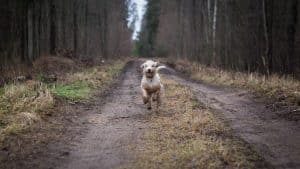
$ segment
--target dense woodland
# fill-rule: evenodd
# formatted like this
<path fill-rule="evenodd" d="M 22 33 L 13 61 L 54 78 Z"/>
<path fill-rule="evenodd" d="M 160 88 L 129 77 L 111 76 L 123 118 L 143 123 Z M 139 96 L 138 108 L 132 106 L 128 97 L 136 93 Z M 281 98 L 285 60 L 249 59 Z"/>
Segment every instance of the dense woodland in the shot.
<path fill-rule="evenodd" d="M 229 69 L 252 72 L 256 71 L 266 74 L 274 73 L 287 74 L 292 74 L 299 77 L 300 71 L 300 3 L 296 0 L 282 1 L 278 0 L 159 0 L 147 0 L 148 3 L 137 45 L 137 51 L 140 56 L 167 56 L 179 59 L 187 59 L 208 65 Z M 130 56 L 131 46 L 132 25 L 128 27 L 127 19 L 129 14 L 128 7 L 129 0 L 2 0 L 0 8 L 0 71 L 9 67 L 22 63 L 31 64 L 36 58 L 51 55 L 60 55 L 85 59 L 113 58 L 120 56 Z"/>
<path fill-rule="evenodd" d="M 300 71 L 300 3 L 296 0 L 290 0 L 286 1 L 280 0 L 171 0 L 148 0 L 148 7 L 144 19 L 141 33 L 137 45 L 137 49 L 140 55 L 145 56 L 165 56 L 188 59 L 193 61 L 197 61 L 203 64 L 229 69 L 252 72 L 257 71 L 266 74 L 273 73 L 288 74 L 292 74 L 299 77 Z"/>
<path fill-rule="evenodd" d="M 30 0 L 1 0 L 0 11 L 0 60 L 1 70 L 17 63 L 25 63 L 29 64 L 38 57 L 57 54 L 84 59 L 126 56 L 130 55 L 131 49 L 131 36 L 132 32 L 127 26 L 127 14 L 128 16 L 127 5 L 128 1 L 122 0 Z"/>

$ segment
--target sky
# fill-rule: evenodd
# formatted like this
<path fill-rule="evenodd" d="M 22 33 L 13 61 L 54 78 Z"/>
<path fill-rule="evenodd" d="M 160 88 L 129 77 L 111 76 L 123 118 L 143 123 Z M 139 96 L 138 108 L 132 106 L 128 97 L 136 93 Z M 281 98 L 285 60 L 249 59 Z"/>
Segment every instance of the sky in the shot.
<path fill-rule="evenodd" d="M 145 9 L 147 2 L 146 0 L 131 0 L 131 4 L 134 3 L 136 3 L 137 7 L 138 20 L 136 21 L 135 25 L 135 29 L 133 35 L 133 37 L 131 38 L 136 39 L 138 34 L 138 33 L 141 29 L 141 25 L 143 16 L 145 12 Z M 130 17 L 129 20 L 130 23 L 132 21 L 132 17 Z"/>

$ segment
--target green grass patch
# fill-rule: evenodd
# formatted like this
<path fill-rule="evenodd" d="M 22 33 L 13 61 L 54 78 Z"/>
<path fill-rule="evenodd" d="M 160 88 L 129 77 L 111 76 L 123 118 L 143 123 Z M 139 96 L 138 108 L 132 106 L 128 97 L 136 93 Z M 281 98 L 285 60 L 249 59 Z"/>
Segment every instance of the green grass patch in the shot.
<path fill-rule="evenodd" d="M 87 83 L 83 82 L 74 82 L 76 83 L 68 84 L 59 84 L 52 87 L 51 92 L 57 97 L 69 100 L 76 101 L 89 98 L 89 97 L 91 93 L 91 89 Z"/>

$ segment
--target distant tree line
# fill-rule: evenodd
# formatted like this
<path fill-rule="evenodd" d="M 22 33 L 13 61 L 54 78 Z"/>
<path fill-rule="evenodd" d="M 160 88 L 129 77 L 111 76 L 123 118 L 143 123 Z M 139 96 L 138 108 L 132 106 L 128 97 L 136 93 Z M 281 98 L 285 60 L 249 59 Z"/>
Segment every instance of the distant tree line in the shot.
<path fill-rule="evenodd" d="M 67 53 L 73 57 L 85 59 L 102 58 L 125 56 L 130 55 L 131 49 L 131 36 L 132 32 L 127 26 L 127 0 L 2 0 L 0 6 L 0 67 L 12 63 L 26 63 L 30 64 L 33 60 L 41 56 L 54 55 L 60 52 Z"/>
<path fill-rule="evenodd" d="M 137 46 L 140 55 L 145 56 L 167 56 L 192 60 L 197 61 L 203 64 L 229 69 L 252 72 L 257 71 L 266 74 L 272 73 L 291 74 L 295 75 L 299 77 L 300 71 L 300 2 L 297 0 L 289 0 L 285 1 L 277 0 L 171 0 L 148 0 L 148 6 L 143 23 L 142 29 Z"/>

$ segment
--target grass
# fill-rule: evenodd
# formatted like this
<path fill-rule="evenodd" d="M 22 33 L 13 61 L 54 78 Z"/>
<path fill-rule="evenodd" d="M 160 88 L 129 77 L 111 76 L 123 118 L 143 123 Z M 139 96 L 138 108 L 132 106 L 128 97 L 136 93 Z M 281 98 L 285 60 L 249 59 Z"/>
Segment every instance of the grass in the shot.
<path fill-rule="evenodd" d="M 83 100 L 81 99 L 86 99 L 90 96 L 91 90 L 87 83 L 83 82 L 75 82 L 77 83 L 67 84 L 63 84 L 55 85 L 51 90 L 52 93 L 57 97 L 74 101 Z"/>
<path fill-rule="evenodd" d="M 55 106 L 55 102 L 59 99 L 59 101 L 81 101 L 89 98 L 95 90 L 104 90 L 108 85 L 112 83 L 114 79 L 125 65 L 125 63 L 120 61 L 116 61 L 112 63 L 99 66 L 94 66 L 91 68 L 80 68 L 75 72 L 66 73 L 62 75 L 64 77 L 59 77 L 57 82 L 48 81 L 46 76 L 42 74 L 38 74 L 35 79 L 20 83 L 9 84 L 0 89 L 0 149 L 4 140 L 8 140 L 8 137 L 17 135 L 30 128 L 31 125 L 37 122 L 40 122 L 44 113 L 46 113 Z"/>
<path fill-rule="evenodd" d="M 111 64 L 103 66 L 98 66 L 74 73 L 68 74 L 65 80 L 59 84 L 53 86 L 51 90 L 54 95 L 59 98 L 65 99 L 73 101 L 77 101 L 85 99 L 88 99 L 91 95 L 92 91 L 95 89 L 103 89 L 113 81 L 116 76 L 120 73 L 120 71 L 124 66 L 124 62 L 114 62 L 114 64 Z"/>
<path fill-rule="evenodd" d="M 272 98 L 276 98 L 281 101 L 285 101 L 293 104 L 300 105 L 300 81 L 291 77 L 282 77 L 278 75 L 274 74 L 270 75 L 269 77 L 255 73 L 245 73 L 233 71 L 226 71 L 221 69 L 210 67 L 205 66 L 200 64 L 194 63 L 187 61 L 175 61 L 169 64 L 173 65 L 177 69 L 189 75 L 192 79 L 196 80 L 200 80 L 206 83 L 227 86 L 231 86 L 235 87 L 244 88 L 262 95 Z"/>
<path fill-rule="evenodd" d="M 0 87 L 0 95 L 1 97 L 4 93 L 5 92 L 4 87 Z"/>
<path fill-rule="evenodd" d="M 267 165 L 261 157 L 255 152 L 247 144 L 231 134 L 232 132 L 228 126 L 215 116 L 212 110 L 207 108 L 198 102 L 188 88 L 182 86 L 171 80 L 163 80 L 166 85 L 166 94 L 163 107 L 159 114 L 153 115 L 149 121 L 151 128 L 139 141 L 139 146 L 133 146 L 136 153 L 136 158 L 131 166 L 127 166 L 124 168 L 144 168 L 151 169 L 162 168 L 166 169 L 183 168 L 215 169 L 224 168 L 267 168 Z"/>
<path fill-rule="evenodd" d="M 4 91 L 0 98 L 0 135 L 1 137 L 0 142 L 4 140 L 7 136 L 16 134 L 30 126 L 34 121 L 38 120 L 41 113 L 46 109 L 52 108 L 54 104 L 54 100 L 47 86 L 42 83 L 35 81 L 29 81 L 23 84 L 12 84 L 4 86 Z"/>

